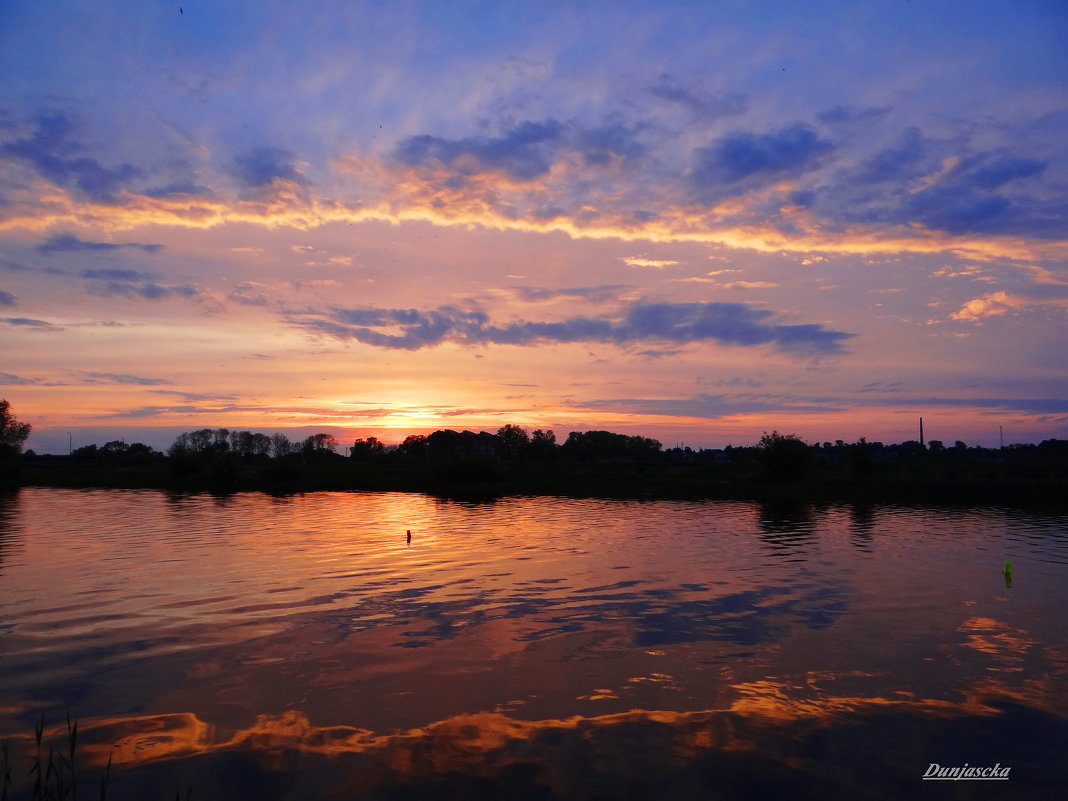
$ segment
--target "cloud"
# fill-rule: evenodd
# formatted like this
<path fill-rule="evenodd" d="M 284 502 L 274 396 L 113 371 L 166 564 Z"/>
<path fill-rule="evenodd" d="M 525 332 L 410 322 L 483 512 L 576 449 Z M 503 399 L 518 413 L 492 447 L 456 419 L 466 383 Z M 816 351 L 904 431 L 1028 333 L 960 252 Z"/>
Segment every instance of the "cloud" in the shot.
<path fill-rule="evenodd" d="M 815 131 L 803 124 L 794 125 L 764 134 L 741 132 L 728 135 L 717 140 L 710 145 L 695 151 L 695 165 L 689 177 L 701 194 L 713 193 L 719 186 L 735 184 L 754 176 L 775 178 L 798 175 L 815 168 L 823 157 L 836 148 L 832 143 L 819 137 Z"/>
<path fill-rule="evenodd" d="M 628 265 L 635 267 L 662 268 L 678 264 L 679 262 L 671 260 L 658 260 L 639 257 L 625 257 L 621 260 Z"/>
<path fill-rule="evenodd" d="M 654 85 L 646 87 L 645 91 L 660 100 L 683 107 L 702 118 L 719 118 L 741 114 L 749 110 L 749 100 L 744 94 L 727 92 L 719 93 L 710 93 L 693 86 L 685 86 L 676 78 L 668 74 L 661 74 Z"/>
<path fill-rule="evenodd" d="M 586 164 L 596 166 L 609 164 L 617 157 L 626 162 L 633 162 L 646 154 L 648 148 L 637 139 L 639 127 L 630 127 L 617 123 L 610 123 L 601 126 L 577 131 L 574 140 L 575 147 L 581 154 Z"/>
<path fill-rule="evenodd" d="M 902 386 L 902 382 L 898 381 L 892 382 L 873 381 L 867 383 L 860 387 L 857 391 L 863 393 L 898 393 L 903 391 Z"/>
<path fill-rule="evenodd" d="M 704 418 L 711 419 L 741 414 L 771 412 L 808 413 L 825 413 L 839 411 L 844 407 L 825 398 L 815 404 L 810 400 L 771 395 L 733 395 L 701 393 L 688 398 L 668 399 L 662 398 L 646 399 L 638 398 L 604 399 L 572 404 L 577 407 L 634 414 Z"/>
<path fill-rule="evenodd" d="M 88 372 L 84 374 L 84 383 L 95 384 L 117 384 L 126 385 L 149 386 L 167 385 L 173 383 L 165 379 L 149 378 L 134 375 L 93 372 Z"/>
<path fill-rule="evenodd" d="M 786 325 L 775 323 L 773 312 L 739 303 L 634 303 L 624 306 L 622 316 L 614 318 L 575 317 L 553 322 L 522 321 L 493 326 L 485 313 L 446 306 L 426 312 L 413 309 L 337 309 L 325 314 L 292 315 L 293 323 L 310 330 L 379 347 L 414 350 L 448 342 L 473 345 L 494 344 L 525 345 L 548 342 L 595 342 L 617 344 L 664 341 L 675 343 L 705 342 L 743 346 L 771 345 L 788 352 L 826 354 L 842 352 L 842 342 L 854 335 L 827 329 L 820 325 Z"/>
<path fill-rule="evenodd" d="M 598 285 L 600 286 L 551 289 L 538 287 L 520 286 L 512 288 L 516 297 L 525 302 L 531 303 L 567 299 L 582 299 L 594 302 L 603 302 L 616 299 L 620 291 L 628 289 L 628 285 Z"/>
<path fill-rule="evenodd" d="M 1002 409 L 1031 414 L 1068 414 L 1068 399 L 1062 397 L 1058 398 L 1001 398 L 997 397 L 963 398 L 929 397 L 915 398 L 895 398 L 885 401 L 862 402 L 858 405 L 925 407 L 957 407 Z"/>
<path fill-rule="evenodd" d="M 80 276 L 86 278 L 99 280 L 118 281 L 127 281 L 152 280 L 154 276 L 150 273 L 123 269 L 106 268 L 102 269 L 91 269 L 83 270 Z"/>
<path fill-rule="evenodd" d="M 295 155 L 290 151 L 273 147 L 260 147 L 234 159 L 232 167 L 233 174 L 248 188 L 260 188 L 269 186 L 277 179 L 304 185 L 306 180 L 294 163 Z"/>
<path fill-rule="evenodd" d="M 103 297 L 140 297 L 151 300 L 159 300 L 173 296 L 188 298 L 196 297 L 199 293 L 195 287 L 180 285 L 168 285 L 149 281 L 139 285 L 121 279 L 91 283 L 88 290 L 91 294 Z M 129 272 L 127 271 L 111 271 L 115 272 Z"/>
<path fill-rule="evenodd" d="M 424 134 L 411 137 L 401 142 L 394 151 L 395 157 L 404 164 L 411 166 L 428 166 L 438 164 L 461 174 L 475 174 L 487 172 L 502 172 L 516 181 L 530 181 L 548 172 L 553 162 L 553 146 L 562 140 L 565 128 L 561 122 L 551 119 L 543 122 L 526 121 L 512 128 L 499 137 L 481 138 L 447 139 Z"/>
<path fill-rule="evenodd" d="M 979 161 L 978 165 L 966 172 L 966 178 L 979 187 L 985 189 L 994 189 L 1014 180 L 1030 177 L 1041 173 L 1047 168 L 1047 162 L 1035 159 L 999 155 L 993 158 L 985 157 Z"/>
<path fill-rule="evenodd" d="M 269 301 L 268 297 L 263 293 L 253 294 L 245 294 L 249 288 L 239 287 L 227 294 L 227 298 L 242 305 L 254 307 L 264 307 L 268 305 Z"/>
<path fill-rule="evenodd" d="M 150 244 L 130 242 L 122 243 L 95 242 L 82 240 L 70 233 L 55 235 L 35 248 L 39 253 L 48 254 L 67 252 L 96 251 L 112 251 L 125 248 L 138 249 L 148 253 L 157 253 L 165 247 L 161 244 Z"/>
<path fill-rule="evenodd" d="M 997 217 L 1002 216 L 1009 208 L 1012 202 L 1002 195 L 982 196 L 967 196 L 954 186 L 939 186 L 915 195 L 909 205 L 912 218 L 921 220 L 930 227 L 956 234 L 989 230 Z"/>
<path fill-rule="evenodd" d="M 1010 295 L 1003 291 L 997 291 L 969 300 L 956 312 L 950 315 L 951 319 L 969 322 L 976 322 L 988 317 L 1001 316 L 1011 312 L 1036 307 L 1048 306 L 1068 310 L 1068 298 L 1058 296 L 1041 298 L 1032 298 L 1016 295 Z"/>
<path fill-rule="evenodd" d="M 896 144 L 873 155 L 852 170 L 843 171 L 835 190 L 821 192 L 818 210 L 829 221 L 849 221 L 869 225 L 916 225 L 954 235 L 987 234 L 1020 234 L 1042 239 L 1056 239 L 1065 235 L 1065 203 L 1056 195 L 1043 195 L 1041 186 L 1020 186 L 1017 182 L 1042 174 L 1049 165 L 1045 160 L 1015 156 L 1003 148 L 967 154 L 967 140 L 939 141 L 912 127 L 903 132 Z"/>
<path fill-rule="evenodd" d="M 34 328 L 59 330 L 61 327 L 46 321 L 31 318 L 15 317 L 2 318 L 2 322 L 14 326 L 29 327 Z"/>
<path fill-rule="evenodd" d="M 238 397 L 234 395 L 222 395 L 188 392 L 173 390 L 154 389 L 149 391 L 155 394 L 178 396 L 189 403 L 208 401 L 219 403 L 235 403 Z"/>
<path fill-rule="evenodd" d="M 211 197 L 215 195 L 211 188 L 186 181 L 168 184 L 163 186 L 147 188 L 143 190 L 143 194 L 149 197 L 156 198 L 187 197 Z"/>
<path fill-rule="evenodd" d="M 79 274 L 90 281 L 88 290 L 91 294 L 103 297 L 140 297 L 152 300 L 159 300 L 173 296 L 189 298 L 196 297 L 200 292 L 194 287 L 184 285 L 164 284 L 157 282 L 153 273 L 125 269 L 105 268 L 84 270 Z"/>
<path fill-rule="evenodd" d="M 102 203 L 111 203 L 125 186 L 143 174 L 141 170 L 128 163 L 112 168 L 103 167 L 97 160 L 86 155 L 86 148 L 73 138 L 77 127 L 76 122 L 62 111 L 39 114 L 34 120 L 32 134 L 0 145 L 0 154 L 20 161 L 28 165 L 44 178 L 59 186 L 77 189 L 91 200 Z"/>
<path fill-rule="evenodd" d="M 11 306 L 16 305 L 16 297 L 12 294 L 8 292 L 0 290 L 0 306 Z"/>
<path fill-rule="evenodd" d="M 1068 400 L 1061 398 L 975 398 L 919 397 L 861 398 L 811 397 L 771 394 L 740 394 L 736 395 L 700 393 L 686 398 L 628 398 L 602 399 L 573 403 L 575 407 L 634 414 L 705 418 L 711 419 L 742 414 L 767 413 L 817 414 L 839 412 L 853 406 L 876 407 L 947 407 L 999 409 L 1031 414 L 1068 414 Z M 884 384 L 873 382 L 858 390 L 867 393 L 899 393 L 898 383 Z"/>
<path fill-rule="evenodd" d="M 3 227 L 42 230 L 88 217 L 109 230 L 129 230 L 151 223 L 204 229 L 235 221 L 270 228 L 287 225 L 303 231 L 335 222 L 428 220 L 440 225 L 489 227 L 535 232 L 561 231 L 574 238 L 615 238 L 635 242 L 709 242 L 769 252 L 959 252 L 974 258 L 1059 259 L 1068 207 L 1049 174 L 1060 165 L 1051 157 L 1035 155 L 1028 143 L 973 152 L 967 132 L 908 128 L 880 150 L 878 140 L 848 133 L 835 139 L 804 124 L 727 134 L 685 154 L 689 137 L 666 136 L 663 127 L 649 123 L 627 125 L 609 113 L 586 124 L 549 118 L 506 123 L 495 132 L 452 138 L 429 132 L 403 139 L 383 157 L 349 153 L 329 163 L 347 177 L 324 196 L 307 181 L 293 152 L 265 146 L 242 154 L 228 164 L 197 166 L 207 175 L 213 169 L 238 176 L 236 196 L 190 194 L 202 188 L 187 178 L 138 193 L 124 188 L 120 203 L 88 203 L 75 192 L 40 194 L 26 187 L 3 212 Z M 697 90 L 660 81 L 659 95 L 679 97 Z M 74 238 L 51 243 L 57 250 L 80 243 Z M 849 117 L 845 110 L 826 119 Z M 688 157 L 689 171 L 677 164 Z M 177 169 L 172 162 L 158 170 Z"/>
<path fill-rule="evenodd" d="M 239 406 L 222 406 L 209 408 L 193 405 L 179 405 L 177 406 L 147 406 L 118 411 L 106 414 L 93 414 L 93 418 L 101 419 L 124 418 L 146 418 L 177 414 L 182 415 L 200 413 L 221 413 L 242 410 Z"/>
<path fill-rule="evenodd" d="M 41 383 L 40 379 L 29 379 L 20 377 L 16 375 L 4 372 L 0 372 L 0 385 L 4 385 L 9 386 L 14 385 L 18 386 L 25 385 L 35 385 Z"/>
<path fill-rule="evenodd" d="M 817 119 L 827 124 L 836 125 L 848 124 L 868 120 L 879 119 L 890 111 L 890 107 L 858 107 L 840 105 L 817 114 Z"/>
<path fill-rule="evenodd" d="M 867 184 L 885 182 L 908 177 L 915 177 L 925 166 L 922 162 L 931 146 L 916 127 L 911 127 L 902 133 L 898 141 L 894 146 L 881 150 L 863 162 L 850 178 L 854 181 Z"/>
<path fill-rule="evenodd" d="M 723 285 L 725 289 L 749 289 L 774 288 L 778 286 L 778 283 L 763 281 L 735 281 Z"/>

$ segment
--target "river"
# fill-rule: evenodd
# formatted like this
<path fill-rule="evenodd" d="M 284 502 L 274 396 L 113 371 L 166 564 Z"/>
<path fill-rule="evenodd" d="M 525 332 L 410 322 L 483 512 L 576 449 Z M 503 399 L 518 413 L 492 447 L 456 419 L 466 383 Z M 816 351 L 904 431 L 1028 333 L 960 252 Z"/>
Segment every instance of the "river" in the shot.
<path fill-rule="evenodd" d="M 95 797 L 108 760 L 107 799 L 158 799 L 280 799 L 953 798 L 1062 798 L 1068 781 L 1068 516 L 1004 509 L 610 500 L 522 497 L 475 503 L 402 493 L 316 493 L 280 498 L 253 493 L 221 497 L 140 491 L 28 489 L 0 495 L 0 736 L 9 744 L 12 798 L 31 797 L 34 726 L 44 720 L 43 743 L 65 749 L 68 715 L 79 723 L 73 777 L 83 798 Z M 1004 775 L 941 781 L 932 767 L 994 767 Z"/>

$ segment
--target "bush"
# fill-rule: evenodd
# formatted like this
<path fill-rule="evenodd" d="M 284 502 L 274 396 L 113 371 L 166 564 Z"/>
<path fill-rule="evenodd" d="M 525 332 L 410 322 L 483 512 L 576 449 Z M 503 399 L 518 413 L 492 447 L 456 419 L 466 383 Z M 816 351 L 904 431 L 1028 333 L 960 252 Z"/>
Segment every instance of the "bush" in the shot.
<path fill-rule="evenodd" d="M 794 435 L 784 435 L 774 431 L 769 434 L 765 431 L 757 446 L 761 465 L 770 477 L 775 480 L 797 480 L 803 478 L 811 469 L 813 462 L 812 449 L 801 439 Z"/>

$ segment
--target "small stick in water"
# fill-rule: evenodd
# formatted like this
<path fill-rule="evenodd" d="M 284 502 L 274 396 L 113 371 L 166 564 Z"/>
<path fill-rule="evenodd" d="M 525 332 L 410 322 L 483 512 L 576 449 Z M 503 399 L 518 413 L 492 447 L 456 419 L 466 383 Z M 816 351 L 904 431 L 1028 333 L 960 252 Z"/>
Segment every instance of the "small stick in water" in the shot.
<path fill-rule="evenodd" d="M 407 529 L 406 536 L 406 541 L 409 545 L 410 544 L 412 537 L 411 531 Z"/>

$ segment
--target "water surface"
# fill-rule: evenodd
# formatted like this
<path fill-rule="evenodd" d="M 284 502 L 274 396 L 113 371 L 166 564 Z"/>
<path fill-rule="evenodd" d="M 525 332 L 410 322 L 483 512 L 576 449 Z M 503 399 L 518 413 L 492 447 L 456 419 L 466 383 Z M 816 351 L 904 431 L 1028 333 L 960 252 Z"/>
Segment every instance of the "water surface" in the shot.
<path fill-rule="evenodd" d="M 190 786 L 201 799 L 434 798 L 732 798 L 1063 797 L 1068 719 L 1068 518 L 1004 510 L 514 498 L 464 504 L 405 493 L 316 493 L 282 499 L 251 493 L 221 498 L 136 491 L 25 489 L 0 498 L 0 733 L 23 758 L 37 720 L 58 725 L 68 711 L 80 721 L 80 772 L 91 789 L 110 754 L 109 798 L 168 798 Z M 1010 765 L 1009 782 L 929 782 L 920 779 L 930 765 Z M 1002 574 L 1006 558 L 1015 565 L 1011 583 Z"/>

